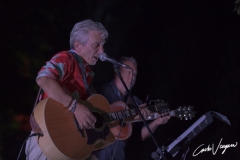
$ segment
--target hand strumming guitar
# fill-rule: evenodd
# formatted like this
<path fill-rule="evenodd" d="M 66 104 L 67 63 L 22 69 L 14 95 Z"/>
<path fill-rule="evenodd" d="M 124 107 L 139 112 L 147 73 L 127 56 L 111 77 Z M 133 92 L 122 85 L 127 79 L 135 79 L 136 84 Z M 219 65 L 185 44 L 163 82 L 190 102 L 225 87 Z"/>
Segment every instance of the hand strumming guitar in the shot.
<path fill-rule="evenodd" d="M 74 102 L 72 101 L 70 105 L 69 104 L 72 98 L 66 90 L 62 88 L 56 80 L 50 77 L 41 77 L 37 79 L 37 81 L 38 85 L 46 92 L 49 97 L 59 102 L 65 106 L 72 106 Z M 94 124 L 96 120 L 95 116 L 91 113 L 87 107 L 82 104 L 79 103 L 79 101 L 76 105 L 76 110 L 75 108 L 74 114 L 80 126 L 85 128 L 88 129 L 91 127 L 92 128 L 94 128 Z"/>
<path fill-rule="evenodd" d="M 77 120 L 81 127 L 83 127 L 87 129 L 94 128 L 95 124 L 94 124 L 96 121 L 96 117 L 90 112 L 88 108 L 83 105 L 84 104 L 77 103 L 76 109 L 74 113 L 75 116 Z"/>

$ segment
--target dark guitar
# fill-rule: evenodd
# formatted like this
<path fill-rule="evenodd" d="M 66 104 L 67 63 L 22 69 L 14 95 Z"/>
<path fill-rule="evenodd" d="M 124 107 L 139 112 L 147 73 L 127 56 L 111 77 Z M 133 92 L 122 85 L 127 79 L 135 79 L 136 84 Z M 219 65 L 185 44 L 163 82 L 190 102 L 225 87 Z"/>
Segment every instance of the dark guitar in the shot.
<path fill-rule="evenodd" d="M 195 113 L 193 106 L 189 106 L 179 107 L 178 108 L 174 110 L 170 110 L 169 104 L 161 100 L 155 100 L 152 105 L 149 105 L 145 107 L 149 109 L 149 110 L 153 112 L 146 120 L 153 120 L 161 117 L 168 116 L 180 118 L 181 120 L 183 119 L 187 120 L 190 119 L 195 116 L 196 111 Z M 122 128 L 121 125 L 120 121 L 119 123 L 120 124 L 116 126 L 112 128 L 111 127 L 111 132 L 112 132 L 116 139 L 123 140 L 129 138 L 132 132 L 132 123 L 143 121 L 141 120 L 134 120 L 128 121 L 125 118 L 125 124 Z M 125 109 L 126 105 L 122 102 L 116 102 L 112 104 L 111 107 L 113 111 L 122 111 Z M 128 109 L 131 110 L 129 111 L 134 110 L 134 112 L 138 112 L 134 109 Z M 120 132 L 121 130 L 121 134 Z"/>

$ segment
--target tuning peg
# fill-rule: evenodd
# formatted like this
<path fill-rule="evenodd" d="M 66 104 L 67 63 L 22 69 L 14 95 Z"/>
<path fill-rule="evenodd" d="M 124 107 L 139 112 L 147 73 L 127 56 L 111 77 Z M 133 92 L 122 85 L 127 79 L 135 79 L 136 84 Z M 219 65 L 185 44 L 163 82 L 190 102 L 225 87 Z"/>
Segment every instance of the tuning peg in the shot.
<path fill-rule="evenodd" d="M 192 106 L 188 106 L 188 110 L 190 111 L 194 108 Z"/>
<path fill-rule="evenodd" d="M 185 120 L 188 120 L 188 117 L 185 117 Z"/>

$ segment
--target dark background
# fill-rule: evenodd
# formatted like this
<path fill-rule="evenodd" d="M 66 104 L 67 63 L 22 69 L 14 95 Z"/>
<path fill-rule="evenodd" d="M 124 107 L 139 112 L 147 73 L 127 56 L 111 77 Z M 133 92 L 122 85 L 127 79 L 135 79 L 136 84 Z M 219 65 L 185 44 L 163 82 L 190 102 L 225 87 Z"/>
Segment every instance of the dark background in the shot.
<path fill-rule="evenodd" d="M 190 150 L 186 158 L 195 160 L 202 159 L 240 159 L 239 146 L 227 149 L 223 155 L 220 148 L 215 156 L 210 152 L 202 153 L 195 157 L 192 156 L 193 151 L 201 144 L 217 146 L 222 137 L 222 144 L 235 144 L 240 142 L 239 130 L 240 80 L 239 61 L 240 45 L 240 17 L 234 9 L 234 0 L 198 0 L 147 1 L 141 0 L 134 2 L 124 0 L 104 1 L 83 0 L 85 1 L 68 1 L 64 2 L 54 1 L 17 1 L 1 2 L 0 8 L 1 26 L 1 67 L 0 71 L 1 97 L 0 118 L 1 122 L 0 129 L 0 160 L 16 159 L 24 140 L 30 132 L 29 119 L 37 94 L 38 88 L 35 82 L 35 78 L 41 66 L 57 52 L 69 49 L 69 35 L 74 23 L 87 19 L 101 22 L 109 32 L 109 37 L 105 47 L 105 52 L 110 56 L 117 59 L 123 55 L 135 57 L 139 63 L 137 81 L 133 90 L 143 101 L 148 94 L 153 99 L 162 99 L 168 102 L 172 109 L 185 105 L 193 105 L 198 113 L 192 121 L 181 121 L 177 118 L 173 118 L 166 124 L 158 128 L 154 135 L 159 145 L 166 145 L 169 139 L 176 138 L 207 111 L 215 111 L 227 116 L 231 123 L 231 127 L 217 119 L 202 132 L 194 138 L 190 144 Z M 151 153 L 157 149 L 151 138 L 143 142 L 134 142 L 135 146 L 127 151 L 131 159 L 151 159 Z M 96 74 L 93 84 L 97 87 L 102 83 L 111 78 L 113 71 L 112 64 L 105 62 L 99 62 L 92 68 Z M 180 157 L 173 158 L 166 153 L 167 159 L 180 159 Z M 20 157 L 24 160 L 24 152 Z"/>

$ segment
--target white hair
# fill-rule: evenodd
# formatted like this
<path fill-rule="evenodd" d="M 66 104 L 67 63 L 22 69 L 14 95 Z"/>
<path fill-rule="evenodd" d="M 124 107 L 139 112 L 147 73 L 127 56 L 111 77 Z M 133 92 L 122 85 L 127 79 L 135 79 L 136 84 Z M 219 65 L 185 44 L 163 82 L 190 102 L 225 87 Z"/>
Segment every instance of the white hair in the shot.
<path fill-rule="evenodd" d="M 88 39 L 88 35 L 90 31 L 100 31 L 102 33 L 101 38 L 103 39 L 107 39 L 108 35 L 108 32 L 102 24 L 98 22 L 95 22 L 91 20 L 86 20 L 79 22 L 75 24 L 70 34 L 70 48 L 74 48 L 74 44 L 75 42 L 79 42 L 83 45 L 85 45 L 87 43 Z"/>

